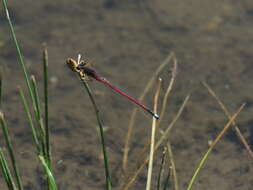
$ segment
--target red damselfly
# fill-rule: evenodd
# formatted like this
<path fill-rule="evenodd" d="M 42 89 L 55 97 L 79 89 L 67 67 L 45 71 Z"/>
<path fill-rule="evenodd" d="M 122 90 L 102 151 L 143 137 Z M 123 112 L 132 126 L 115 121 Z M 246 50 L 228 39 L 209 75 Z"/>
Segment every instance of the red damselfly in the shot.
<path fill-rule="evenodd" d="M 82 60 L 80 55 L 78 55 L 78 59 L 77 61 L 71 58 L 68 58 L 66 61 L 67 64 L 72 70 L 73 71 L 78 73 L 82 79 L 89 79 L 91 78 L 96 80 L 97 81 L 102 83 L 113 90 L 126 98 L 132 102 L 138 105 L 145 110 L 150 114 L 157 119 L 159 119 L 159 115 L 153 112 L 153 111 L 143 104 L 136 99 L 130 96 L 124 92 L 117 88 L 113 85 L 107 80 L 103 77 L 102 77 L 98 74 L 92 69 L 87 66 L 87 63 Z"/>

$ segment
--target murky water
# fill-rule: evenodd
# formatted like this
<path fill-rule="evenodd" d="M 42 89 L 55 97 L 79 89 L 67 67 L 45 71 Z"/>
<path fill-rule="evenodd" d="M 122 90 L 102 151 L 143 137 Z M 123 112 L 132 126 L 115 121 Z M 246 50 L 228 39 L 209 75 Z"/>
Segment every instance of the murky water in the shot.
<path fill-rule="evenodd" d="M 173 91 L 169 99 L 166 118 L 162 123 L 165 128 L 179 108 L 185 96 L 191 92 L 191 98 L 181 118 L 177 123 L 171 134 L 171 141 L 177 167 L 179 181 L 181 189 L 185 188 L 200 158 L 208 147 L 208 141 L 215 137 L 227 120 L 216 101 L 208 93 L 200 82 L 205 81 L 214 89 L 231 113 L 235 112 L 242 102 L 246 102 L 247 106 L 238 119 L 239 127 L 253 149 L 252 108 L 252 100 L 253 50 L 252 46 L 253 36 L 253 2 L 249 0 L 236 1 L 232 0 L 197 0 L 179 1 L 175 0 L 121 1 L 110 0 L 90 1 L 36 1 L 27 0 L 23 1 L 9 1 L 10 14 L 30 73 L 36 75 L 42 88 L 42 72 L 41 57 L 42 43 L 46 43 L 48 47 L 50 64 L 50 125 L 52 129 L 52 151 L 56 177 L 60 189 L 104 189 L 104 172 L 96 121 L 92 106 L 80 83 L 64 64 L 66 57 L 76 58 L 78 53 L 88 57 L 92 66 L 109 80 L 135 97 L 139 96 L 155 70 L 173 50 L 178 60 L 178 73 Z M 42 189 L 42 179 L 32 142 L 31 135 L 22 107 L 16 86 L 26 86 L 22 83 L 23 78 L 3 11 L 0 6 L 0 61 L 4 79 L 3 108 L 14 139 L 20 161 L 26 189 Z M 252 160 L 232 130 L 216 148 L 202 172 L 194 189 L 215 189 L 219 190 L 232 189 L 248 190 L 252 188 L 253 182 Z M 108 129 L 106 135 L 115 188 L 119 188 L 124 141 L 133 105 L 102 85 L 92 81 L 90 85 L 96 95 L 96 99 L 101 111 L 104 124 Z M 132 162 L 137 161 L 138 152 L 150 135 L 151 120 L 147 114 L 138 114 L 138 120 L 134 129 L 133 150 L 130 155 Z M 172 62 L 161 75 L 163 78 L 162 95 L 169 82 Z M 144 189 L 146 180 L 144 172 L 134 189 Z M 154 89 L 144 101 L 151 108 Z M 5 183 L 1 182 L 0 189 L 6 189 Z M 156 156 L 158 164 L 160 154 Z"/>

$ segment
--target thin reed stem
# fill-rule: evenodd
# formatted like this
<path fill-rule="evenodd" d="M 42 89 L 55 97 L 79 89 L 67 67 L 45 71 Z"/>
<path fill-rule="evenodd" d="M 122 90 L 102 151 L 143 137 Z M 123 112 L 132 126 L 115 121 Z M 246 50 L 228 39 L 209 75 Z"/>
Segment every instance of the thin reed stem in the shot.
<path fill-rule="evenodd" d="M 156 127 L 157 119 L 153 117 L 152 126 L 150 149 L 149 161 L 148 172 L 147 179 L 146 190 L 150 190 L 151 188 L 152 177 L 153 165 L 154 152 L 155 142 L 155 137 Z M 157 108 L 158 100 L 160 92 L 162 79 L 160 78 L 159 77 L 158 82 L 157 89 L 154 98 L 154 113 L 157 113 Z"/>

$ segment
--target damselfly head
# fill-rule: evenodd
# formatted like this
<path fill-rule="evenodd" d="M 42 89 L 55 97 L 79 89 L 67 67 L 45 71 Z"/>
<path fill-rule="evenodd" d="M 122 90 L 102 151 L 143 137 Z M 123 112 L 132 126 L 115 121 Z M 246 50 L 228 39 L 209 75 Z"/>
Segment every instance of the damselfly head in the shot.
<path fill-rule="evenodd" d="M 75 60 L 71 58 L 67 58 L 66 63 L 71 70 L 75 72 L 78 72 L 77 65 L 78 67 L 78 64 Z"/>

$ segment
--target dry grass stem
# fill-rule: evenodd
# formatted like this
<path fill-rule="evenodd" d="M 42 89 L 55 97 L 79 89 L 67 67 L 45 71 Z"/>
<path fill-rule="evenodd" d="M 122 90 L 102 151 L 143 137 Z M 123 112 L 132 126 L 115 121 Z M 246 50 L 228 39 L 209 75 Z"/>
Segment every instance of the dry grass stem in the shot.
<path fill-rule="evenodd" d="M 123 172 L 126 173 L 128 165 L 128 156 L 130 148 L 130 144 L 132 136 L 133 130 L 134 125 L 138 108 L 134 108 L 131 115 L 127 133 L 125 141 L 124 151 L 122 163 Z M 138 99 L 141 101 L 144 99 L 151 87 L 155 81 L 159 74 L 170 62 L 173 57 L 175 57 L 174 53 L 173 52 L 168 55 L 168 56 L 161 64 L 154 73 L 153 75 L 148 82 L 142 94 Z"/>
<path fill-rule="evenodd" d="M 173 119 L 171 123 L 169 124 L 167 128 L 163 133 L 159 140 L 158 141 L 156 145 L 156 149 L 158 149 L 159 146 L 164 142 L 165 142 L 166 139 L 168 139 L 170 132 L 173 127 L 178 119 L 182 113 L 190 97 L 190 95 L 187 95 L 179 110 L 176 115 Z"/>
<path fill-rule="evenodd" d="M 151 188 L 152 175 L 153 167 L 154 150 L 155 142 L 155 137 L 156 127 L 157 119 L 153 117 L 152 126 L 151 138 L 150 145 L 150 150 L 149 161 L 148 172 L 147 179 L 146 190 L 150 190 Z M 160 78 L 159 77 L 157 89 L 154 98 L 154 113 L 157 113 L 157 108 L 158 100 L 160 92 L 162 79 Z"/>
<path fill-rule="evenodd" d="M 165 94 L 163 99 L 162 106 L 162 110 L 160 116 L 160 118 L 157 122 L 156 130 L 157 129 L 159 129 L 160 123 L 163 119 L 167 103 L 168 99 L 168 97 L 172 89 L 175 79 L 177 71 L 177 61 L 175 57 L 173 58 L 174 62 L 174 65 L 172 69 L 172 77 L 168 86 Z M 147 142 L 142 150 L 141 152 L 140 150 L 140 155 L 144 155 L 148 148 L 150 144 L 151 143 Z M 138 161 L 137 161 L 139 164 L 140 160 L 143 160 L 144 157 L 142 156 L 140 156 Z"/>
<path fill-rule="evenodd" d="M 174 186 L 174 190 L 179 190 L 178 181 L 176 170 L 174 157 L 173 154 L 170 143 L 168 141 L 167 146 L 168 152 L 170 160 L 170 163 L 172 171 L 173 182 Z"/>
<path fill-rule="evenodd" d="M 170 132 L 172 128 L 175 124 L 178 119 L 182 113 L 190 97 L 190 95 L 187 95 L 179 110 L 176 115 L 173 119 L 173 120 L 169 125 L 158 141 L 155 146 L 154 152 L 156 152 L 162 143 L 163 143 L 168 139 L 169 135 Z M 138 177 L 142 170 L 148 162 L 149 161 L 149 157 L 148 156 L 140 163 L 143 163 L 139 167 L 134 173 L 131 177 L 127 178 L 130 180 L 119 188 L 123 190 L 128 190 L 135 182 L 136 178 Z"/>
<path fill-rule="evenodd" d="M 157 124 L 157 128 L 159 128 L 161 122 L 164 116 L 165 111 L 167 106 L 168 98 L 171 91 L 176 77 L 177 71 L 177 60 L 174 56 L 174 64 L 172 70 L 172 76 L 169 84 L 165 93 L 163 100 L 162 107 L 160 115 L 160 119 L 159 119 Z"/>
<path fill-rule="evenodd" d="M 239 114 L 243 109 L 245 105 L 245 104 L 246 103 L 242 104 L 235 114 L 232 116 L 231 117 L 229 120 L 229 122 L 228 122 L 220 133 L 213 142 L 210 147 L 214 147 L 225 133 L 228 129 L 234 122 L 234 121 Z"/>
<path fill-rule="evenodd" d="M 245 104 L 242 104 L 240 107 L 227 123 L 222 130 L 215 139 L 211 145 L 208 150 L 204 155 L 201 160 L 191 179 L 187 188 L 187 190 L 191 190 L 193 185 L 196 180 L 196 178 L 198 175 L 201 169 L 204 165 L 209 155 L 212 151 L 216 145 L 224 135 L 228 129 L 232 126 L 232 124 L 242 110 L 244 108 Z"/>
<path fill-rule="evenodd" d="M 220 106 L 221 108 L 224 112 L 228 119 L 231 119 L 231 115 L 225 106 L 217 95 L 212 89 L 206 82 L 202 82 L 202 84 L 206 87 L 208 91 L 216 100 Z M 235 122 L 234 120 L 232 124 L 235 129 L 237 135 L 248 152 L 251 158 L 253 159 L 253 153 L 249 145 L 244 137 L 241 132 L 239 128 Z"/>

